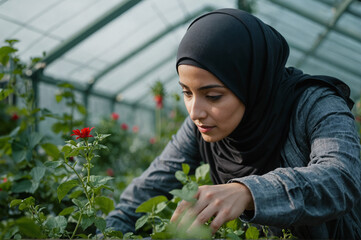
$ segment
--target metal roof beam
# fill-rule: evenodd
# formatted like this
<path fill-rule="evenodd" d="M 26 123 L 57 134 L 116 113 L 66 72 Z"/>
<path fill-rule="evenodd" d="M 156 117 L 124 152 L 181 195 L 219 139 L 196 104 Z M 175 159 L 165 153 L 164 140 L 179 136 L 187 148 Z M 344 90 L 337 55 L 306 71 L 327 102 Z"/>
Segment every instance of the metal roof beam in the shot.
<path fill-rule="evenodd" d="M 334 61 L 333 58 L 329 58 L 324 56 L 314 54 L 312 57 L 316 59 L 326 63 L 332 66 L 343 70 L 358 77 L 360 76 L 360 72 L 358 72 L 351 68 L 346 64 L 342 65 L 338 62 Z M 308 51 L 294 44 L 290 43 L 289 42 L 290 47 L 298 51 L 302 52 L 306 52 Z"/>
<path fill-rule="evenodd" d="M 268 0 L 271 2 L 282 7 L 286 8 L 286 9 L 302 16 L 310 20 L 326 27 L 329 25 L 329 22 L 323 19 L 317 15 L 314 15 L 307 11 L 296 7 L 290 1 L 274 0 Z M 359 42 L 361 42 L 361 34 L 336 26 L 335 25 L 333 29 L 336 33 L 337 32 L 353 39 Z"/>
<path fill-rule="evenodd" d="M 318 37 L 310 49 L 306 52 L 305 53 L 302 58 L 297 61 L 296 66 L 297 67 L 301 66 L 305 61 L 306 61 L 307 57 L 314 55 L 314 54 L 319 47 L 332 30 L 335 28 L 337 22 L 350 5 L 351 4 L 353 0 L 344 0 L 337 8 L 333 18 L 327 25 L 325 31 L 318 35 Z"/>
<path fill-rule="evenodd" d="M 59 84 L 59 83 L 63 83 L 67 82 L 73 85 L 75 90 L 81 93 L 84 93 L 86 87 L 83 85 L 56 78 L 55 78 L 41 74 L 39 74 L 39 81 L 48 84 L 55 85 L 55 86 Z M 99 91 L 91 91 L 90 94 L 90 96 L 94 96 L 99 97 L 112 101 L 115 99 L 107 93 L 106 93 Z M 136 105 L 143 109 L 154 112 L 154 109 L 144 105 Z M 126 101 L 122 101 L 121 104 L 126 105 L 132 107 L 134 107 L 134 104 Z"/>
<path fill-rule="evenodd" d="M 47 65 L 51 64 L 55 60 L 63 55 L 75 46 L 97 31 L 110 22 L 118 17 L 137 4 L 142 0 L 127 0 L 123 1 L 105 14 L 86 27 L 82 30 L 65 41 L 59 46 L 47 55 L 42 61 Z"/>
<path fill-rule="evenodd" d="M 156 62 L 142 73 L 132 80 L 131 80 L 124 86 L 120 89 L 116 91 L 118 92 L 114 95 L 112 96 L 115 98 L 120 94 L 134 85 L 143 79 L 143 78 L 152 73 L 168 62 L 173 58 L 175 58 L 175 52 L 173 52 L 165 58 L 159 62 Z"/>
<path fill-rule="evenodd" d="M 209 7 L 205 7 L 198 11 L 193 14 L 190 15 L 173 25 L 167 28 L 166 29 L 155 36 L 142 45 L 132 51 L 125 56 L 124 56 L 120 58 L 103 70 L 97 74 L 94 78 L 91 85 L 90 83 L 88 89 L 90 90 L 98 80 L 108 73 L 121 64 L 125 62 L 140 52 L 148 47 L 152 44 L 160 39 L 170 32 L 198 16 L 202 13 L 213 10 L 213 8 Z"/>
<path fill-rule="evenodd" d="M 361 12 L 358 12 L 354 9 L 348 9 L 347 12 L 348 13 L 356 17 L 361 18 Z M 329 7 L 335 8 L 335 5 L 326 0 L 318 0 L 321 2 L 326 5 L 331 6 Z M 356 1 L 355 2 L 356 4 Z"/>

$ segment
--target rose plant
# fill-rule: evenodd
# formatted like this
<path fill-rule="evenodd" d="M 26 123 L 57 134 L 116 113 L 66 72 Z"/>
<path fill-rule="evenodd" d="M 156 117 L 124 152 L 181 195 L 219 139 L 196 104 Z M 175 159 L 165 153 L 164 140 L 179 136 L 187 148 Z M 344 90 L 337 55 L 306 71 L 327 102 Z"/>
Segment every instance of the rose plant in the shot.
<path fill-rule="evenodd" d="M 86 128 L 73 130 L 72 136 L 77 136 L 76 140 L 80 138 L 79 142 L 72 140 L 66 141 L 66 145 L 62 148 L 63 159 L 55 161 L 49 161 L 45 165 L 56 168 L 61 166 L 69 172 L 64 181 L 57 187 L 57 195 L 59 202 L 67 197 L 71 199 L 72 205 L 64 209 L 56 216 L 47 216 L 42 212 L 43 208 L 35 204 L 35 200 L 32 196 L 25 199 L 16 199 L 10 202 L 11 207 L 19 206 L 19 210 L 29 212 L 30 218 L 39 228 L 37 229 L 41 236 L 53 238 L 59 238 L 63 237 L 71 239 L 75 237 L 88 238 L 93 234 L 86 235 L 83 233 L 78 233 L 79 227 L 84 231 L 88 228 L 93 225 L 102 232 L 103 236 L 110 237 L 114 236 L 121 237 L 121 233 L 110 229 L 106 229 L 106 224 L 104 219 L 105 215 L 114 209 L 114 203 L 112 199 L 102 195 L 102 189 L 112 190 L 107 183 L 113 177 L 107 176 L 91 175 L 91 169 L 93 168 L 92 159 L 99 156 L 95 154 L 97 150 L 108 149 L 103 145 L 99 143 L 109 136 L 108 134 L 97 134 L 94 136 L 90 134 L 93 128 Z M 71 231 L 67 228 L 68 222 L 76 222 L 75 228 Z M 70 158 L 75 158 L 75 161 L 69 161 Z M 104 215 L 98 215 L 100 211 Z M 83 167 L 78 166 L 81 162 Z M 92 142 L 90 138 L 94 139 Z"/>

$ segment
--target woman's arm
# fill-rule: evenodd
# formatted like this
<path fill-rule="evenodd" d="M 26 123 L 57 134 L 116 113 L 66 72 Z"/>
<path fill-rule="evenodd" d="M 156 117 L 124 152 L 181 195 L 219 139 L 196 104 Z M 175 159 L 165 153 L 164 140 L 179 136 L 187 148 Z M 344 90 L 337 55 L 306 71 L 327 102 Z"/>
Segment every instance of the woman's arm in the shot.
<path fill-rule="evenodd" d="M 182 163 L 188 163 L 193 171 L 200 164 L 198 149 L 198 144 L 194 135 L 194 123 L 188 118 L 187 118 L 177 133 L 167 145 L 161 154 L 154 160 L 146 171 L 139 177 L 134 179 L 130 185 L 125 189 L 120 198 L 120 202 L 116 207 L 116 209 L 109 214 L 106 220 L 107 222 L 107 227 L 112 227 L 116 230 L 124 232 L 134 232 L 136 220 L 142 215 L 135 212 L 136 208 L 143 202 L 154 196 L 161 195 L 169 196 L 169 191 L 177 188 L 181 188 L 181 184 L 174 176 L 175 172 L 182 169 Z"/>
<path fill-rule="evenodd" d="M 278 169 L 261 176 L 250 176 L 232 180 L 245 184 L 250 190 L 253 196 L 255 209 L 253 214 L 242 216 L 243 220 L 247 220 L 256 223 L 281 227 L 319 224 L 338 217 L 348 212 L 361 200 L 361 168 L 359 139 L 355 130 L 354 119 L 345 102 L 331 91 L 322 88 L 312 93 L 306 101 L 297 108 L 300 112 L 294 120 L 295 125 L 304 127 L 294 131 L 291 137 L 300 140 L 305 139 L 309 142 L 304 142 L 311 150 L 308 164 L 302 167 L 297 165 Z M 291 156 L 286 154 L 288 163 L 296 162 L 297 156 Z M 320 95 L 316 99 L 312 99 L 315 95 Z"/>

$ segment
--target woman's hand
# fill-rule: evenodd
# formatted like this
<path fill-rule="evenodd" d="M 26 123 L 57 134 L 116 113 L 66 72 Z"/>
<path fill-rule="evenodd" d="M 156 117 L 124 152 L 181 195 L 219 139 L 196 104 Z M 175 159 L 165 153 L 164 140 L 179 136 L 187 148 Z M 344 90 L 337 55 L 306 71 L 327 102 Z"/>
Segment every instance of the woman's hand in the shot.
<path fill-rule="evenodd" d="M 248 188 L 244 185 L 240 183 L 230 183 L 228 184 L 200 186 L 195 197 L 197 199 L 196 203 L 187 202 L 183 200 L 178 206 L 172 216 L 171 222 L 175 222 L 179 221 L 178 226 L 186 226 L 191 224 L 189 228 L 190 230 L 194 227 L 202 225 L 208 221 L 211 217 L 215 216 L 210 226 L 213 234 L 226 222 L 234 219 L 240 216 L 244 210 L 252 210 L 254 209 L 252 196 Z M 193 223 L 188 223 L 189 219 L 195 219 Z"/>

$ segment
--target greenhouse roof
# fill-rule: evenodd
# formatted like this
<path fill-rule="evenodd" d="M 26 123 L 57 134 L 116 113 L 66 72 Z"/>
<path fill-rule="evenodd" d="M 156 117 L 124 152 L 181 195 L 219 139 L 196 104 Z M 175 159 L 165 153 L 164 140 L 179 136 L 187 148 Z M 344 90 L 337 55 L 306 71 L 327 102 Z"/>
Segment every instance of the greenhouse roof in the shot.
<path fill-rule="evenodd" d="M 255 15 L 281 32 L 290 44 L 290 57 L 287 65 L 298 67 L 310 74 L 324 74 L 336 76 L 345 81 L 351 87 L 353 98 L 358 97 L 361 89 L 361 2 L 353 0 L 230 0 L 217 1 L 213 0 L 113 0 L 102 1 L 94 0 L 81 1 L 67 0 L 0 0 L 0 39 L 2 43 L 7 39 L 16 39 L 21 40 L 16 44 L 20 58 L 26 62 L 31 57 L 41 56 L 44 51 L 43 64 L 38 65 L 39 69 L 45 66 L 40 77 L 40 81 L 49 84 L 67 81 L 73 84 L 79 90 L 117 102 L 138 106 L 150 107 L 154 105 L 149 87 L 156 81 L 163 82 L 168 93 L 180 92 L 176 79 L 175 58 L 178 44 L 191 20 L 202 13 L 219 8 L 238 8 L 245 7 L 251 9 Z"/>

